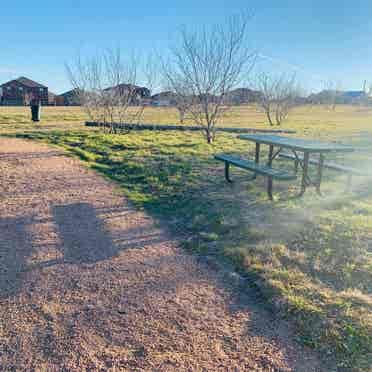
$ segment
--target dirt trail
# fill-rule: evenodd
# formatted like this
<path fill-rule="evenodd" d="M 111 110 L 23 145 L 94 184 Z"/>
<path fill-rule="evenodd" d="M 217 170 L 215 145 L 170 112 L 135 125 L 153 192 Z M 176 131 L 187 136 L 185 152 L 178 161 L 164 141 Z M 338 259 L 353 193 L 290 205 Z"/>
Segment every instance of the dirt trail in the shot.
<path fill-rule="evenodd" d="M 44 145 L 16 139 L 2 138 L 0 142 L 0 370 L 73 371 L 97 370 L 144 371 L 315 371 L 320 370 L 318 361 L 314 356 L 291 341 L 293 336 L 287 325 L 272 318 L 248 295 L 242 295 L 218 270 L 197 261 L 196 257 L 187 254 L 163 231 L 155 227 L 152 218 L 132 208 L 119 194 L 111 183 L 56 150 Z"/>

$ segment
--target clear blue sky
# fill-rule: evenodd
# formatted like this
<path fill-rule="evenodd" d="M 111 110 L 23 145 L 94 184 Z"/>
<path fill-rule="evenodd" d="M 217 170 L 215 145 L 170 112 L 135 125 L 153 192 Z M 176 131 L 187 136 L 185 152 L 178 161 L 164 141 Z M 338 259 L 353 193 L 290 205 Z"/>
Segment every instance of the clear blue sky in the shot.
<path fill-rule="evenodd" d="M 295 71 L 307 89 L 320 89 L 322 80 L 338 81 L 343 89 L 360 89 L 365 78 L 372 84 L 372 0 L 260 0 L 150 0 L 131 1 L 119 0 L 34 0 L 17 0 L 13 1 L 2 1 L 0 8 L 1 41 L 0 58 L 0 82 L 23 75 L 49 86 L 51 90 L 60 93 L 70 88 L 63 64 L 72 60 L 79 50 L 88 51 L 120 45 L 126 50 L 139 52 L 156 49 L 162 54 L 173 41 L 176 31 L 183 25 L 213 24 L 242 9 L 250 9 L 254 15 L 249 27 L 249 37 L 251 48 L 264 57 L 259 59 L 255 70 Z"/>

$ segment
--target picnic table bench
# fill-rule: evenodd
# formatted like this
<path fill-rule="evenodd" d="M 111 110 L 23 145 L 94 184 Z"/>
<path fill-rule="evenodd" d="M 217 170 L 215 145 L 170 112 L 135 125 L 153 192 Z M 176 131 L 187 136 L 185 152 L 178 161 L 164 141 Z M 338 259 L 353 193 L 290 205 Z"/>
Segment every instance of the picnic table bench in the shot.
<path fill-rule="evenodd" d="M 242 159 L 235 156 L 224 154 L 216 154 L 214 159 L 225 162 L 225 177 L 227 181 L 231 182 L 229 174 L 229 166 L 232 165 L 254 172 L 252 179 L 255 179 L 257 174 L 268 177 L 268 196 L 272 201 L 272 193 L 273 179 L 282 180 L 295 180 L 299 164 L 303 170 L 300 197 L 304 194 L 308 186 L 314 185 L 318 194 L 321 194 L 320 189 L 322 178 L 323 168 L 325 167 L 344 172 L 350 174 L 349 181 L 352 174 L 361 174 L 361 171 L 355 170 L 351 168 L 333 163 L 325 162 L 324 154 L 334 152 L 344 152 L 346 153 L 354 151 L 353 147 L 335 143 L 328 143 L 310 140 L 273 135 L 239 135 L 239 139 L 255 142 L 256 146 L 255 157 L 254 161 Z M 279 156 L 289 159 L 295 160 L 295 173 L 293 174 L 287 171 L 272 167 L 272 161 Z M 260 165 L 260 150 L 262 145 L 269 145 L 269 153 L 266 165 Z M 314 183 L 309 176 L 309 164 L 316 164 L 318 167 L 317 178 Z M 310 154 L 319 154 L 319 159 L 310 158 Z M 289 150 L 293 154 L 282 154 L 283 149 Z"/>
<path fill-rule="evenodd" d="M 229 171 L 230 164 L 243 169 L 249 170 L 254 172 L 252 179 L 256 177 L 256 174 L 259 174 L 268 177 L 268 188 L 267 190 L 269 198 L 272 200 L 273 179 L 282 180 L 292 180 L 296 179 L 296 175 L 290 173 L 283 170 L 275 169 L 270 166 L 266 165 L 260 165 L 254 161 L 242 159 L 238 157 L 225 154 L 219 154 L 214 156 L 216 160 L 224 161 L 225 165 L 225 177 L 228 182 L 233 182 L 230 178 Z"/>
<path fill-rule="evenodd" d="M 349 188 L 351 186 L 352 176 L 355 175 L 364 176 L 368 173 L 359 169 L 339 164 L 332 162 L 326 161 L 323 163 L 323 167 L 333 170 L 338 171 L 345 173 L 348 177 L 348 181 L 347 183 Z M 295 164 L 295 173 L 297 174 L 299 164 L 305 158 L 302 156 L 297 154 L 297 156 L 293 154 L 287 153 L 280 153 L 278 156 L 285 159 L 294 160 Z M 309 158 L 309 164 L 319 165 L 319 159 Z"/>

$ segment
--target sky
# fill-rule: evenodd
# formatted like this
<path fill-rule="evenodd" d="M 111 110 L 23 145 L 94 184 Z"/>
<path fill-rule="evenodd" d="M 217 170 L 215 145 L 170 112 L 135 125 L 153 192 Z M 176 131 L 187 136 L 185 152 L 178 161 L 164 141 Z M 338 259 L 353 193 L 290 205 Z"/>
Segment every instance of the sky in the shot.
<path fill-rule="evenodd" d="M 295 73 L 303 88 L 310 92 L 320 90 L 325 81 L 333 81 L 342 89 L 361 90 L 365 79 L 372 85 L 372 0 L 366 0 L 224 0 L 146 0 L 136 1 L 114 0 L 65 0 L 61 1 L 27 0 L 7 1 L 3 0 L 0 9 L 0 83 L 23 75 L 48 86 L 52 92 L 61 93 L 71 88 L 64 66 L 74 60 L 77 54 L 88 55 L 109 48 L 120 46 L 125 51 L 139 53 L 155 52 L 165 56 L 176 41 L 176 36 L 181 27 L 192 28 L 224 22 L 228 16 L 244 10 L 252 15 L 249 23 L 247 44 L 258 57 L 251 75 L 263 71 L 274 74 Z"/>

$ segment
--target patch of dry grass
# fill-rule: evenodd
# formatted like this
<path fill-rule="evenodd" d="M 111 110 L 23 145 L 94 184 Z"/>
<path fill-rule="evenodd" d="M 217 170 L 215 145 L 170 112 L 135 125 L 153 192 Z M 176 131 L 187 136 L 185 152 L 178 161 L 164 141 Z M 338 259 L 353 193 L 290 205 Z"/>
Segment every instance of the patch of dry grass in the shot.
<path fill-rule="evenodd" d="M 316 138 L 336 138 L 345 137 L 359 132 L 371 132 L 372 108 L 365 108 L 357 106 L 345 106 L 339 105 L 334 112 L 325 106 L 303 106 L 295 109 L 291 114 L 288 120 L 283 124 L 283 128 L 297 130 L 299 134 Z M 43 128 L 49 128 L 72 129 L 75 125 L 79 127 L 89 118 L 80 107 L 42 107 L 42 120 L 39 125 Z M 222 119 L 220 125 L 230 127 L 270 128 L 264 115 L 255 105 L 233 107 Z M 35 124 L 31 122 L 30 107 L 14 107 L 0 106 L 0 130 L 35 128 Z M 163 107 L 149 107 L 144 110 L 143 122 L 153 124 L 179 124 L 179 118 L 176 109 Z M 185 121 L 187 125 L 193 124 L 189 119 Z"/>

